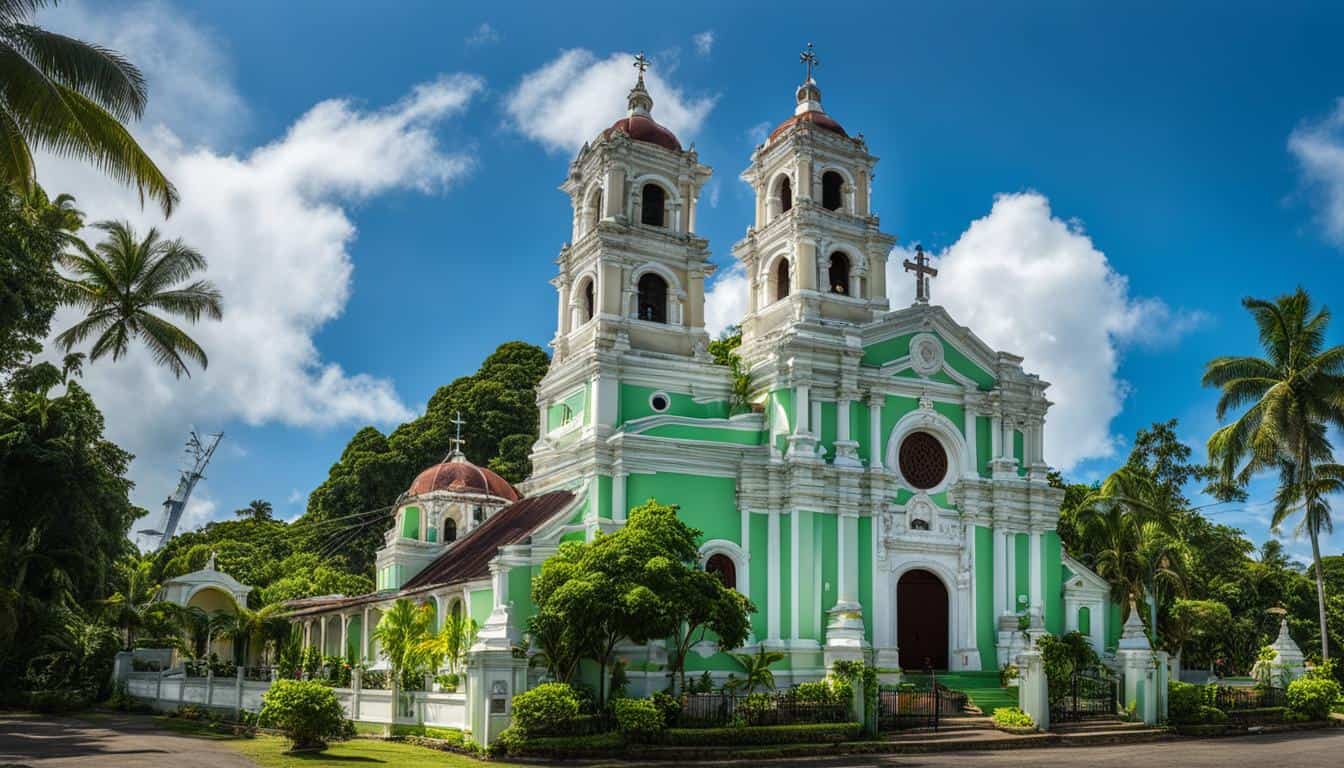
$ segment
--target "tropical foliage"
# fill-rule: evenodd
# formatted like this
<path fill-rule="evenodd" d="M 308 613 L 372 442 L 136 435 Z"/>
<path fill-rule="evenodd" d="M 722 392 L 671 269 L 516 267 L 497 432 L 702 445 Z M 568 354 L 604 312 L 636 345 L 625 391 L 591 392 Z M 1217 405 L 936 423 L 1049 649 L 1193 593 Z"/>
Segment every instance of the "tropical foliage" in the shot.
<path fill-rule="evenodd" d="M 172 185 L 122 124 L 142 116 L 148 100 L 144 77 L 132 64 L 114 51 L 46 30 L 32 24 L 32 13 L 48 3 L 44 0 L 3 0 L 0 4 L 0 81 L 6 85 L 0 92 L 0 179 L 10 188 L 27 195 L 36 188 L 35 148 L 85 160 L 120 182 L 135 186 L 143 200 L 146 194 L 158 202 L 167 216 L 179 199 Z"/>

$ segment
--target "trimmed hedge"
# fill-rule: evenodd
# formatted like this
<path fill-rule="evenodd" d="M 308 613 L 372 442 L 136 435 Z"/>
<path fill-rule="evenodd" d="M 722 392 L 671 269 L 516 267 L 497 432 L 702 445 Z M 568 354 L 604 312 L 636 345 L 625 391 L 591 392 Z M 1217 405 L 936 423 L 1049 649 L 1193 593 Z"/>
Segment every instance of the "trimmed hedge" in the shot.
<path fill-rule="evenodd" d="M 513 697 L 514 727 L 529 735 L 548 735 L 565 733 L 572 722 L 578 717 L 580 708 L 578 697 L 569 685 L 562 683 L 545 683 Z"/>
<path fill-rule="evenodd" d="M 691 747 L 714 746 L 736 747 L 802 743 L 838 743 L 857 740 L 861 726 L 856 722 L 846 723 L 806 724 L 779 726 L 762 726 L 735 728 L 679 728 L 666 730 L 659 742 L 666 745 Z"/>
<path fill-rule="evenodd" d="M 1289 708 L 1293 713 L 1311 720 L 1324 720 L 1328 718 L 1333 704 L 1340 697 L 1341 689 L 1338 683 L 1330 679 L 1303 677 L 1295 680 L 1288 686 L 1286 695 Z"/>
<path fill-rule="evenodd" d="M 614 713 L 619 731 L 632 741 L 645 742 L 653 740 L 664 728 L 664 716 L 655 703 L 647 699 L 635 699 L 623 698 L 614 701 Z"/>

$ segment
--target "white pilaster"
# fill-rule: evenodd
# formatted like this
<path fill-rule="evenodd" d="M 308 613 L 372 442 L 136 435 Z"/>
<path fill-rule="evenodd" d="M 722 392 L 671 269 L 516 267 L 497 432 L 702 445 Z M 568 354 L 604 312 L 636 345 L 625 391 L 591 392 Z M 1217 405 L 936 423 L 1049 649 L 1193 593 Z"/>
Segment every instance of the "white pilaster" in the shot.
<path fill-rule="evenodd" d="M 1007 561 L 1006 542 L 1004 531 L 996 526 L 993 530 L 993 570 L 999 574 L 998 581 L 993 591 L 994 597 L 994 617 L 1005 615 L 1008 611 L 1008 604 L 1006 600 Z"/>
<path fill-rule="evenodd" d="M 881 395 L 873 394 L 868 398 L 870 447 L 868 459 L 870 468 L 882 468 L 883 442 L 881 432 L 881 411 L 883 399 Z"/>
<path fill-rule="evenodd" d="M 613 519 L 618 522 L 626 521 L 628 507 L 626 489 L 626 480 L 628 473 L 619 470 L 613 473 L 612 482 L 612 491 Z"/>
<path fill-rule="evenodd" d="M 358 658 L 365 661 L 372 661 L 368 654 L 369 624 L 369 608 L 365 607 L 362 613 L 361 624 L 360 628 L 361 632 L 361 643 Z"/>
<path fill-rule="evenodd" d="M 1042 560 L 1041 545 L 1042 541 L 1040 532 L 1034 530 L 1030 533 L 1029 542 L 1029 604 L 1031 613 L 1037 616 L 1043 616 L 1042 585 Z"/>

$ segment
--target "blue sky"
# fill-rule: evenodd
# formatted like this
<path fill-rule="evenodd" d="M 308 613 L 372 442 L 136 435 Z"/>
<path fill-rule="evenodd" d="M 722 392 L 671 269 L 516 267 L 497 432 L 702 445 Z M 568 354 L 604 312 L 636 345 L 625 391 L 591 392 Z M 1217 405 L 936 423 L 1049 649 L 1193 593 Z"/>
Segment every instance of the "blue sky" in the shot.
<path fill-rule="evenodd" d="M 825 108 L 880 156 L 873 201 L 886 230 L 938 252 L 945 268 L 932 291 L 958 318 L 1056 383 L 1047 456 L 1079 479 L 1098 478 L 1123 458 L 1127 437 L 1151 421 L 1176 417 L 1197 448 L 1214 427 L 1213 393 L 1198 386 L 1202 364 L 1213 355 L 1255 352 L 1253 329 L 1238 302 L 1243 295 L 1271 296 L 1305 283 L 1320 302 L 1344 308 L 1344 56 L 1344 10 L 1323 3 L 1125 4 L 856 3 L 823 15 L 814 4 L 680 3 L 651 20 L 638 4 L 450 5 L 445 3 L 65 3 L 44 22 L 122 50 L 150 75 L 151 109 L 136 131 L 182 188 L 185 208 L 167 222 L 73 163 L 49 158 L 39 172 L 51 191 L 72 191 L 92 217 L 126 216 L 200 245 L 233 310 L 220 327 L 202 331 L 213 365 L 187 382 L 172 382 L 140 358 L 92 366 L 87 381 L 106 408 L 111 434 L 136 452 L 137 500 L 154 509 L 173 484 L 180 442 L 190 427 L 228 433 L 189 517 L 195 524 L 264 497 L 285 517 L 297 514 L 353 432 L 365 422 L 390 427 L 419 410 L 435 388 L 471 370 L 500 342 L 517 338 L 544 345 L 554 329 L 553 259 L 570 232 L 568 200 L 556 190 L 582 137 L 620 116 L 631 73 L 624 56 L 641 49 L 651 56 L 654 111 L 716 171 L 698 217 L 721 271 L 713 301 L 722 314 L 735 308 L 731 247 L 751 221 L 750 191 L 738 178 L 762 132 L 790 115 L 803 44 L 816 43 Z M 1216 518 L 1265 538 L 1265 507 L 1217 507 Z M 902 278 L 891 287 L 894 306 L 907 303 L 910 285 Z M 1267 487 L 1256 484 L 1251 502 L 1268 499 Z M 1344 341 L 1342 317 L 1331 340 Z"/>

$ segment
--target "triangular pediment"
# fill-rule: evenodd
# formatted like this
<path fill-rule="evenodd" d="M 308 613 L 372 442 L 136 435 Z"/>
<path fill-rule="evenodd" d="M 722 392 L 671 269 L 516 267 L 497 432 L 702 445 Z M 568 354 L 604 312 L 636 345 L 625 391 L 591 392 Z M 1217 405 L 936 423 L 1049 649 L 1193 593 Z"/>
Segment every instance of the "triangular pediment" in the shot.
<path fill-rule="evenodd" d="M 1020 363 L 1020 358 L 997 352 L 966 327 L 956 323 L 943 307 L 935 305 L 916 304 L 890 313 L 863 328 L 862 339 L 864 366 L 888 369 L 894 375 L 910 370 L 910 342 L 920 334 L 932 334 L 942 342 L 944 350 L 939 372 L 930 376 L 943 375 L 961 384 L 987 390 L 993 388 L 996 382 L 996 372 L 1002 358 L 1007 357 L 1013 364 Z"/>

